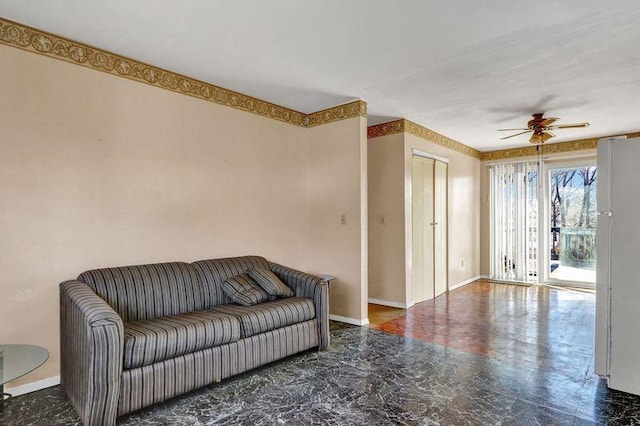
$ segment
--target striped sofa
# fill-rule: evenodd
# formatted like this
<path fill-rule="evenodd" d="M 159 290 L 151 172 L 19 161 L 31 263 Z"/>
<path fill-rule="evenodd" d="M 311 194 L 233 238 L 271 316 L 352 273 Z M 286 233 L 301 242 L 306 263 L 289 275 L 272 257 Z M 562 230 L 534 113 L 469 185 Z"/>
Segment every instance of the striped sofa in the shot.
<path fill-rule="evenodd" d="M 61 346 L 61 384 L 85 425 L 114 425 L 117 417 L 304 350 L 316 347 L 323 351 L 329 344 L 328 315 L 328 284 L 322 278 L 279 265 L 257 256 L 197 261 L 191 264 L 179 262 L 98 269 L 82 273 L 77 279 L 60 284 Z M 295 292 L 295 296 L 247 307 L 233 304 L 222 290 L 222 282 L 251 268 L 270 269 Z"/>

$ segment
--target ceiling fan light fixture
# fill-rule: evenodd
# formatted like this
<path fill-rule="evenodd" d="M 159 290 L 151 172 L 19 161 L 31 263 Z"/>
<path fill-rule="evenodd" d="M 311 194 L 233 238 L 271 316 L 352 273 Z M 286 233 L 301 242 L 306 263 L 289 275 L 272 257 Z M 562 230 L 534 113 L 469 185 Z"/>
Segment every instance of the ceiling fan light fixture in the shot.
<path fill-rule="evenodd" d="M 500 138 L 500 140 L 508 139 L 514 137 L 519 136 L 526 133 L 533 132 L 533 134 L 529 140 L 532 144 L 541 144 L 556 136 L 556 135 L 549 130 L 573 128 L 579 128 L 588 127 L 590 123 L 558 124 L 553 124 L 561 118 L 555 117 L 543 117 L 544 113 L 536 113 L 532 114 L 533 118 L 527 122 L 527 129 L 500 129 L 497 131 L 515 131 L 519 130 L 522 132 Z"/>

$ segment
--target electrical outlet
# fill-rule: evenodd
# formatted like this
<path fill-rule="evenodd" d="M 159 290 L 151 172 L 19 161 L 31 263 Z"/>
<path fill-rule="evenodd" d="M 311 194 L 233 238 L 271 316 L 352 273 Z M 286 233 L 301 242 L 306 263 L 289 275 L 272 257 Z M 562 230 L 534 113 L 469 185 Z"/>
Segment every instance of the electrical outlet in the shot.
<path fill-rule="evenodd" d="M 347 215 L 343 213 L 341 215 L 341 225 L 346 225 L 347 223 Z"/>
<path fill-rule="evenodd" d="M 464 259 L 461 259 L 461 268 L 464 268 Z"/>

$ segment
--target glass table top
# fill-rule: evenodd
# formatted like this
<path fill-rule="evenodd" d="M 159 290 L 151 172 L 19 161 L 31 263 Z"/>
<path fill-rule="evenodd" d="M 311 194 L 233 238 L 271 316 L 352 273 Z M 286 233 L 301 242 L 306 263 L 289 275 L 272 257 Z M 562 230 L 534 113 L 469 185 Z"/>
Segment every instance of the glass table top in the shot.
<path fill-rule="evenodd" d="M 16 379 L 34 370 L 46 362 L 49 356 L 49 352 L 45 348 L 33 345 L 11 344 L 13 345 L 0 345 L 0 386 L 8 382 Z"/>

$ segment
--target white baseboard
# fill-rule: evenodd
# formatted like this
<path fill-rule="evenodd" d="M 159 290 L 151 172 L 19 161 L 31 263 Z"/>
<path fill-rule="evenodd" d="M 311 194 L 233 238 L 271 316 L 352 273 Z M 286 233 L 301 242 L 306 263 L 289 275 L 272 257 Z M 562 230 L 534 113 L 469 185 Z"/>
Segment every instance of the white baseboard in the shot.
<path fill-rule="evenodd" d="M 501 280 L 489 279 L 489 282 L 495 284 L 515 285 L 518 286 L 530 287 L 537 284 L 531 283 L 522 282 L 514 281 L 509 281 Z"/>
<path fill-rule="evenodd" d="M 459 288 L 476 281 L 485 277 L 481 275 L 477 275 L 479 276 L 476 276 L 467 280 L 460 282 L 454 285 L 449 287 L 449 291 Z"/>
<path fill-rule="evenodd" d="M 367 303 L 369 303 L 386 306 L 398 308 L 407 309 L 407 305 L 405 303 L 390 301 L 386 301 L 378 299 L 373 298 L 369 298 Z"/>
<path fill-rule="evenodd" d="M 15 397 L 21 395 L 44 389 L 50 387 L 60 384 L 60 376 L 52 377 L 13 387 L 5 387 L 4 392 L 8 393 Z"/>
<path fill-rule="evenodd" d="M 369 322 L 368 318 L 358 319 L 346 317 L 330 314 L 329 317 L 332 320 L 359 326 L 365 326 L 369 324 Z"/>

